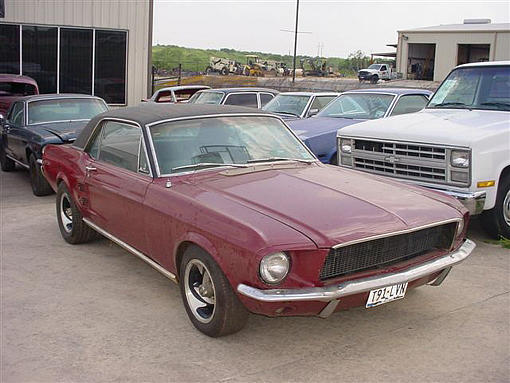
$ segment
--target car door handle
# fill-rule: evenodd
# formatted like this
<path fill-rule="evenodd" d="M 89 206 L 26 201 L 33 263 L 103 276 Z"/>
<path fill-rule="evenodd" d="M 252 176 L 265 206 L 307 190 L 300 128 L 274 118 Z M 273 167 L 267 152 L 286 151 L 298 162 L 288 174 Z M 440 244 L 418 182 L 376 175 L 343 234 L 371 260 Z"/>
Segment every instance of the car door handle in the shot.
<path fill-rule="evenodd" d="M 97 171 L 97 168 L 92 166 L 86 166 L 85 168 L 87 172 L 88 174 L 88 172 Z"/>

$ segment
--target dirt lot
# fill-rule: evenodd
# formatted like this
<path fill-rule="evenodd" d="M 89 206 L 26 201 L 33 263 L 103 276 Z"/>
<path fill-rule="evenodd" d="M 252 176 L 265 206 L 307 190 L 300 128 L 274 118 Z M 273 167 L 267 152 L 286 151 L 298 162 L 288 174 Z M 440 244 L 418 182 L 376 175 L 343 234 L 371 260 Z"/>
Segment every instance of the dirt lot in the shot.
<path fill-rule="evenodd" d="M 469 235 L 479 246 L 468 260 L 455 268 L 442 286 L 420 288 L 409 292 L 405 299 L 372 309 L 359 308 L 336 314 L 326 320 L 317 318 L 267 318 L 253 315 L 243 332 L 221 339 L 210 339 L 193 328 L 184 311 L 177 286 L 144 263 L 106 240 L 78 246 L 67 245 L 61 238 L 55 220 L 54 196 L 39 198 L 32 196 L 26 171 L 0 174 L 1 282 L 1 382 L 85 382 L 118 381 L 122 382 L 215 381 L 229 382 L 248 381 L 422 382 L 427 381 L 462 382 L 508 382 L 510 378 L 510 251 L 488 242 L 475 221 Z"/>

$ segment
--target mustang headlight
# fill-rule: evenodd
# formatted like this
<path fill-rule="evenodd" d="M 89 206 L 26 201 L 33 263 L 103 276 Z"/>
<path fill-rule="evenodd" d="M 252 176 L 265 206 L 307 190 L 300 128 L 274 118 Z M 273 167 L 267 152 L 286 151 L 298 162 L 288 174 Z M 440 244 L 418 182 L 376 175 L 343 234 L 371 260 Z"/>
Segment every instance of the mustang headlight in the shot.
<path fill-rule="evenodd" d="M 451 155 L 451 165 L 455 167 L 463 168 L 467 168 L 469 167 L 470 159 L 469 151 L 461 150 L 452 150 Z"/>
<path fill-rule="evenodd" d="M 287 254 L 283 252 L 278 252 L 276 253 L 270 254 L 263 257 L 260 263 L 259 269 L 260 275 L 263 281 L 269 284 L 276 284 L 281 282 L 287 275 L 290 269 L 290 260 Z"/>
<path fill-rule="evenodd" d="M 340 140 L 340 148 L 343 153 L 348 153 L 349 155 L 352 151 L 352 139 L 348 139 L 342 138 Z"/>

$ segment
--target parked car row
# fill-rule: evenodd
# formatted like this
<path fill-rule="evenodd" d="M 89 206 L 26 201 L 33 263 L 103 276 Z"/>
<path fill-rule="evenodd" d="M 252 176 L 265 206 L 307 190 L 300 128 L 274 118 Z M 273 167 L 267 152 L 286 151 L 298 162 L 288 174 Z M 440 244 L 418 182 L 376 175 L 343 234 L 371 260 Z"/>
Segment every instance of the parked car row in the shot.
<path fill-rule="evenodd" d="M 369 308 L 404 297 L 408 289 L 426 284 L 441 285 L 453 266 L 467 258 L 476 245 L 465 237 L 470 214 L 481 213 L 485 228 L 494 235 L 510 234 L 510 62 L 461 66 L 454 70 L 430 100 L 431 92 L 420 90 L 382 89 L 345 92 L 341 94 L 285 93 L 255 88 L 198 90 L 186 103 L 160 105 L 156 102 L 103 112 L 107 106 L 98 98 L 73 95 L 25 97 L 12 105 L 3 128 L 0 158 L 3 170 L 11 170 L 15 163 L 32 168 L 56 194 L 57 221 L 63 238 L 71 244 L 88 242 L 99 233 L 131 252 L 180 285 L 183 303 L 194 327 L 211 337 L 222 336 L 241 330 L 250 312 L 268 316 L 311 315 L 326 317 L 339 310 L 361 305 Z M 29 138 L 39 129 L 53 135 L 52 139 L 19 140 L 17 150 L 10 132 L 16 109 L 20 114 Z M 86 127 L 60 132 L 52 124 L 70 127 L 78 114 Z M 67 108 L 66 102 L 79 104 L 87 100 L 90 104 L 82 116 L 79 107 Z M 64 117 L 49 121 L 43 117 L 47 114 Z M 41 101 L 48 101 L 47 108 L 36 109 Z M 232 106 L 235 100 L 253 107 Z M 337 160 L 340 166 L 329 166 Z"/>

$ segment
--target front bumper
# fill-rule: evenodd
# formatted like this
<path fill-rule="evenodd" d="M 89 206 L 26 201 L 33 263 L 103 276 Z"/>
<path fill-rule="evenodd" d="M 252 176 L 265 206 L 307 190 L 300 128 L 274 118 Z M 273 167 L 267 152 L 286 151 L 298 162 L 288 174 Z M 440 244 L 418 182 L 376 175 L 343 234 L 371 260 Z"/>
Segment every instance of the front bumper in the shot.
<path fill-rule="evenodd" d="M 456 198 L 466 207 L 471 215 L 476 215 L 481 213 L 484 209 L 486 197 L 486 191 L 468 192 L 459 192 L 446 190 L 434 189 Z"/>
<path fill-rule="evenodd" d="M 438 278 L 444 278 L 451 267 L 462 261 L 469 256 L 477 245 L 472 241 L 466 238 L 466 241 L 455 251 L 447 255 L 408 269 L 403 271 L 372 277 L 343 282 L 337 285 L 318 287 L 295 289 L 276 289 L 262 290 L 243 284 L 237 285 L 237 290 L 240 294 L 261 302 L 294 302 L 315 301 L 330 302 L 319 315 L 322 316 L 327 316 L 335 310 L 339 298 L 367 292 L 376 289 L 401 283 L 410 282 L 441 271 L 445 271 Z M 436 286 L 440 283 L 433 282 Z"/>

